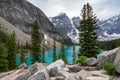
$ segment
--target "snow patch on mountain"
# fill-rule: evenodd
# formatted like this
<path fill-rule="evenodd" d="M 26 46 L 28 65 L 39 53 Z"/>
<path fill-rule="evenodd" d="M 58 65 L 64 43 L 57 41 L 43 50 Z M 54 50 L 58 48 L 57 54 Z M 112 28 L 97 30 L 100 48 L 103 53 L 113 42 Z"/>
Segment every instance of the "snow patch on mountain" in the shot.
<path fill-rule="evenodd" d="M 72 41 L 73 42 L 78 44 L 79 42 L 79 32 L 73 24 L 72 19 L 71 22 L 73 28 L 71 32 L 67 34 Z"/>
<path fill-rule="evenodd" d="M 44 38 L 45 44 L 49 44 L 47 42 L 48 38 L 46 34 L 44 34 Z"/>
<path fill-rule="evenodd" d="M 106 37 L 104 37 L 100 35 L 99 34 L 98 40 L 101 41 L 110 41 L 115 39 L 119 39 L 120 38 L 120 34 L 116 34 L 116 33 L 111 34 L 111 35 L 106 32 L 104 32 L 104 36 Z"/>

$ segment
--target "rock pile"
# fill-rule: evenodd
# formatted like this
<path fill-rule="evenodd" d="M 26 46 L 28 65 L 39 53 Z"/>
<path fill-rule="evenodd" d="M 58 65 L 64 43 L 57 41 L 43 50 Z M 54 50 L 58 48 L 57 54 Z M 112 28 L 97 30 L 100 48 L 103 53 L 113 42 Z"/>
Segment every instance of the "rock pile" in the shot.
<path fill-rule="evenodd" d="M 47 65 L 43 63 L 39 63 L 37 62 L 33 64 L 33 65 L 29 67 L 24 63 L 22 64 L 14 70 L 12 71 L 7 72 L 3 73 L 0 73 L 0 80 L 120 80 L 120 77 L 119 76 L 115 77 L 112 76 L 112 77 L 107 74 L 105 70 L 102 70 L 98 69 L 99 65 L 102 67 L 104 66 L 104 62 L 102 61 L 107 61 L 111 60 L 111 61 L 115 66 L 117 70 L 118 73 L 120 73 L 120 50 L 119 48 L 115 48 L 117 49 L 114 49 L 110 51 L 104 52 L 104 53 L 99 55 L 98 58 L 89 58 L 85 61 L 87 65 L 88 66 L 82 66 L 81 64 L 69 65 L 65 64 L 63 60 L 60 59 L 49 65 Z"/>
<path fill-rule="evenodd" d="M 78 69 L 78 67 L 82 67 L 79 65 L 66 65 L 63 60 L 57 60 L 57 61 L 49 65 L 46 65 L 42 63 L 39 63 L 37 62 L 30 67 L 29 68 L 24 64 L 26 63 L 21 64 L 18 68 L 14 70 L 9 72 L 3 73 L 0 74 L 0 80 L 93 80 L 92 78 L 94 78 L 94 80 L 98 80 L 102 79 L 100 80 L 109 80 L 110 78 L 106 73 L 106 72 L 101 70 L 87 71 L 81 68 L 81 69 L 75 72 L 71 70 L 71 68 Z M 96 79 L 99 78 L 100 78 L 100 79 Z"/>

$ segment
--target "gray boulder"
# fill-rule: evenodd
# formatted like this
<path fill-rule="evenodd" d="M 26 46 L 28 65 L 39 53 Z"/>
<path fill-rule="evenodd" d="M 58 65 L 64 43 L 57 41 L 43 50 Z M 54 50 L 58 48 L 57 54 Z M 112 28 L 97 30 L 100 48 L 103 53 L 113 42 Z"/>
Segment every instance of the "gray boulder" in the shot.
<path fill-rule="evenodd" d="M 26 63 L 23 63 L 16 68 L 18 69 L 27 69 L 28 67 Z"/>
<path fill-rule="evenodd" d="M 52 77 L 59 75 L 59 72 L 57 67 L 53 67 L 55 68 L 52 68 L 48 71 L 51 78 Z"/>
<path fill-rule="evenodd" d="M 111 80 L 109 75 L 106 74 L 106 71 L 102 70 L 97 70 L 95 71 L 89 71 L 88 73 L 92 75 L 93 76 L 88 76 L 84 79 L 82 80 Z"/>
<path fill-rule="evenodd" d="M 0 78 L 0 80 L 28 80 L 28 79 L 31 75 L 28 69 L 20 69 L 16 70 L 8 75 L 4 77 Z"/>
<path fill-rule="evenodd" d="M 12 71 L 0 73 L 0 79 L 4 77 L 8 76 L 16 71 L 17 70 L 12 70 Z"/>
<path fill-rule="evenodd" d="M 29 70 L 32 75 L 38 71 L 40 71 L 44 70 L 47 66 L 45 64 L 36 62 L 36 63 L 33 64 L 29 69 Z"/>
<path fill-rule="evenodd" d="M 119 48 L 115 48 L 115 49 L 108 51 L 106 51 L 102 54 L 98 55 L 98 66 L 102 68 L 104 67 L 104 63 L 106 62 L 110 62 L 113 63 L 115 59 L 117 51 L 119 50 Z"/>
<path fill-rule="evenodd" d="M 95 58 L 89 58 L 85 61 L 88 66 L 96 66 L 98 64 L 98 60 Z"/>
<path fill-rule="evenodd" d="M 46 70 L 42 70 L 44 71 L 39 71 L 37 72 L 28 79 L 29 80 L 49 80 L 49 76 Z"/>
<path fill-rule="evenodd" d="M 116 55 L 114 62 L 114 64 L 116 68 L 118 73 L 120 73 L 120 48 Z"/>
<path fill-rule="evenodd" d="M 54 77 L 51 77 L 50 80 L 64 80 L 66 79 L 62 76 L 58 76 Z"/>
<path fill-rule="evenodd" d="M 49 75 L 53 77 L 53 76 L 57 76 L 59 73 L 59 71 L 64 69 L 65 65 L 64 61 L 60 59 L 61 60 L 58 60 L 51 64 L 46 67 L 48 68 L 46 68 L 49 74 Z"/>
<path fill-rule="evenodd" d="M 89 71 L 82 70 L 81 71 L 76 73 L 76 78 L 82 80 L 84 80 L 88 77 L 93 75 L 88 72 Z"/>
<path fill-rule="evenodd" d="M 14 80 L 27 80 L 31 75 L 31 74 L 28 69 L 26 70 L 24 70 L 21 74 L 20 72 L 17 76 L 16 74 L 16 79 Z"/>
<path fill-rule="evenodd" d="M 65 78 L 61 76 L 57 76 L 56 75 L 55 80 L 65 80 Z"/>
<path fill-rule="evenodd" d="M 75 73 L 80 71 L 81 69 L 81 64 L 78 64 L 74 65 L 66 65 L 66 66 L 69 70 L 69 72 L 74 72 Z"/>

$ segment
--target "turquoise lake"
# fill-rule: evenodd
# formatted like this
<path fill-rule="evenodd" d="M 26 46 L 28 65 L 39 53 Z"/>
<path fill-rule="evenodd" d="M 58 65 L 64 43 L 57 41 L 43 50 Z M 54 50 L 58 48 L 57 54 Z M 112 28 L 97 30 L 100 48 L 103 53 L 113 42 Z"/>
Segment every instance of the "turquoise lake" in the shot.
<path fill-rule="evenodd" d="M 72 58 L 73 50 L 73 46 L 67 46 L 65 49 L 65 54 L 67 58 L 69 64 L 72 64 Z M 45 60 L 46 64 L 48 64 L 52 63 L 53 58 L 52 55 L 52 49 L 50 49 L 46 51 L 45 54 Z M 29 67 L 31 64 L 31 57 L 26 57 L 26 61 Z M 16 58 L 16 62 L 18 66 L 20 63 L 20 58 Z M 60 52 L 60 48 L 58 48 L 56 49 L 57 55 L 58 56 Z M 75 46 L 76 52 L 77 54 L 79 50 L 79 46 Z M 100 52 L 100 54 L 104 52 L 102 49 Z"/>

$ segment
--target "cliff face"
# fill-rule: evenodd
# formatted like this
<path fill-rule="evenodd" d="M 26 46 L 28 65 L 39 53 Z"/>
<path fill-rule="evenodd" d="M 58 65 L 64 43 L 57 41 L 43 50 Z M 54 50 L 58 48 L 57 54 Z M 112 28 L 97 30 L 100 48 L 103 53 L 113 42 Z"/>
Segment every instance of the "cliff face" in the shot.
<path fill-rule="evenodd" d="M 0 30 L 4 32 L 4 33 L 8 35 L 13 33 L 14 31 L 16 35 L 16 42 L 18 43 L 19 42 L 21 44 L 25 44 L 27 42 L 25 41 L 30 42 L 30 35 L 26 34 L 20 30 L 10 23 L 4 19 L 0 17 Z"/>
<path fill-rule="evenodd" d="M 45 14 L 38 8 L 33 5 L 26 0 L 0 0 L 0 17 L 4 18 L 6 20 L 13 25 L 24 32 L 24 33 L 29 34 L 31 33 L 31 28 L 34 21 L 37 20 L 39 23 L 40 27 L 40 31 L 42 35 L 42 39 L 44 41 L 42 41 L 43 43 L 47 41 L 49 42 L 49 40 L 46 40 L 49 38 L 53 39 L 51 38 L 53 38 L 53 35 L 55 35 L 58 41 L 59 39 L 60 41 L 61 37 L 58 33 L 53 32 L 56 30 L 54 30 L 54 26 L 49 20 Z M 45 34 L 48 38 L 46 39 L 45 40 Z M 51 45 L 46 44 L 45 46 L 48 46 L 46 45 L 50 46 Z"/>
<path fill-rule="evenodd" d="M 28 34 L 32 33 L 31 32 L 31 27 L 34 21 L 37 20 L 39 23 L 40 27 L 40 31 L 42 35 L 42 40 L 46 40 L 44 36 L 46 36 L 52 39 L 53 37 L 54 36 L 55 36 L 57 41 L 61 41 L 62 38 L 64 38 L 66 44 L 69 44 L 74 43 L 74 40 L 71 39 L 75 39 L 70 36 L 75 36 L 72 34 L 77 34 L 73 31 L 75 31 L 70 22 L 69 18 L 67 16 L 63 16 L 63 20 L 64 18 L 68 20 L 65 24 L 62 28 L 55 28 L 57 27 L 52 24 L 52 23 L 47 17 L 41 10 L 30 3 L 26 0 L 0 0 L 0 17 L 4 18 L 6 20 L 16 27 L 23 31 L 24 32 Z M 67 26 L 65 25 L 70 24 Z M 48 39 L 47 41 L 49 41 Z M 64 27 L 65 26 L 67 27 Z"/>
<path fill-rule="evenodd" d="M 26 0 L 0 0 L 0 16 L 6 19 L 6 20 L 14 25 L 23 31 L 27 33 L 29 33 L 31 30 L 31 24 L 37 19 L 40 24 L 41 28 L 46 31 L 48 31 L 52 30 L 53 26 L 52 24 L 48 19 L 44 13 L 39 9 L 31 4 Z"/>
<path fill-rule="evenodd" d="M 78 43 L 78 30 L 77 30 L 75 25 L 74 27 L 74 24 L 70 18 L 64 13 L 59 13 L 61 14 L 56 15 L 58 16 L 50 17 L 51 22 L 53 23 L 55 27 L 55 31 L 59 33 L 65 40 L 66 44 L 74 43 Z"/>

